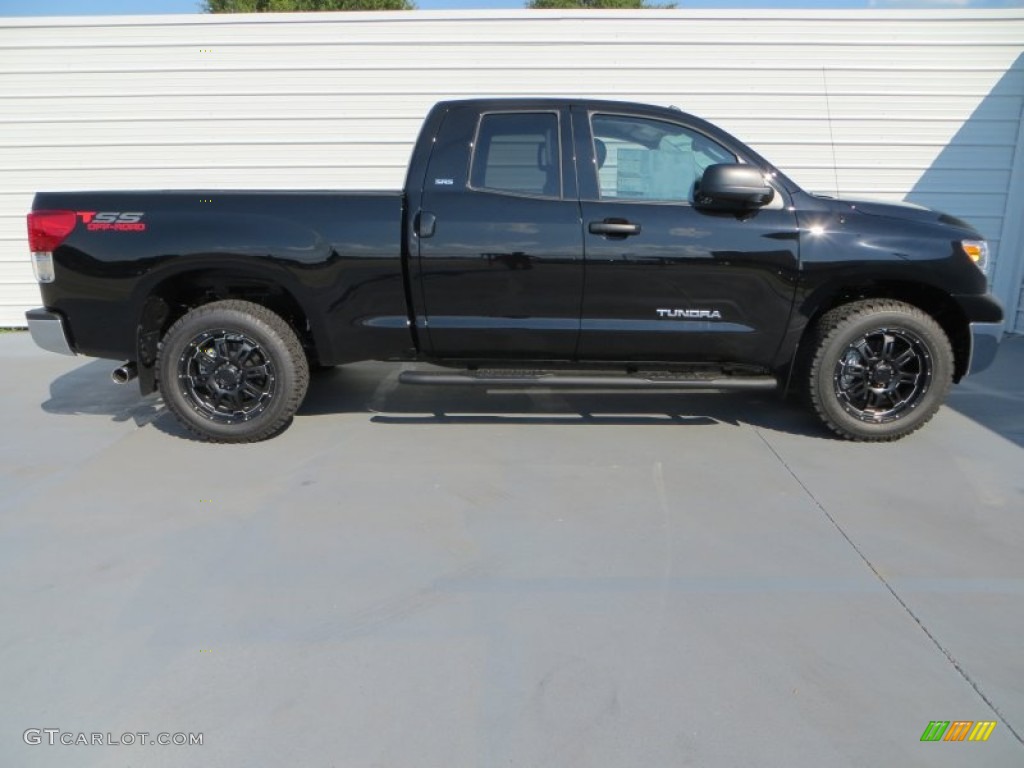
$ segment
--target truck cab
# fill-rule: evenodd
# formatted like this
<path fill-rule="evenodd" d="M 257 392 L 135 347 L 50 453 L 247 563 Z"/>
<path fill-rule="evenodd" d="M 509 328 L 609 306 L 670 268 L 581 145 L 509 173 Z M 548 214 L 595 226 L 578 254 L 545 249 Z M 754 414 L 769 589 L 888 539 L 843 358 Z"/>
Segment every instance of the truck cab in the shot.
<path fill-rule="evenodd" d="M 770 183 L 757 178 L 757 194 L 772 198 L 755 207 L 700 202 L 700 179 L 712 165 L 765 162 L 709 124 L 678 112 L 612 102 L 523 101 L 449 103 L 436 115 L 438 140 L 423 166 L 410 172 L 410 204 L 416 214 L 409 242 L 416 322 L 433 357 L 446 358 L 530 357 L 539 360 L 587 362 L 605 361 L 739 363 L 770 368 L 785 333 L 799 275 L 799 226 L 785 181 L 778 173 Z"/>

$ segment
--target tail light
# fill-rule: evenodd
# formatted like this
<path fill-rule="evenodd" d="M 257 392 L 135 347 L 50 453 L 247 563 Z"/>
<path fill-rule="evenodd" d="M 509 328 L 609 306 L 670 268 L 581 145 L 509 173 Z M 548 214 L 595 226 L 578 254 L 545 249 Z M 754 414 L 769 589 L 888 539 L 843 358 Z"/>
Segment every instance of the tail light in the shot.
<path fill-rule="evenodd" d="M 52 251 L 63 242 L 76 226 L 77 218 L 75 211 L 33 211 L 27 215 L 27 221 L 29 248 L 32 253 L 32 263 L 37 281 L 41 283 L 53 282 L 54 278 Z"/>
<path fill-rule="evenodd" d="M 35 211 L 28 214 L 27 218 L 29 249 L 33 252 L 52 252 L 75 228 L 77 219 L 75 211 Z"/>

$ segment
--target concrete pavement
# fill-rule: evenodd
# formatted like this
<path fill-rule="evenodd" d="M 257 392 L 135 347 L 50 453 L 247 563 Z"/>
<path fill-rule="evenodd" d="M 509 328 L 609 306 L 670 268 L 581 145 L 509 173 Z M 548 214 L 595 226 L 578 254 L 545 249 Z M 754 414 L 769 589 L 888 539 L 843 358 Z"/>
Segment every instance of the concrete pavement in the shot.
<path fill-rule="evenodd" d="M 21 766 L 739 766 L 1018 766 L 1024 764 L 1024 412 L 1024 338 L 1007 342 L 995 369 L 957 388 L 947 407 L 922 432 L 892 445 L 857 445 L 830 438 L 804 410 L 764 395 L 486 394 L 475 390 L 400 387 L 397 367 L 365 363 L 318 376 L 295 424 L 275 440 L 252 446 L 212 446 L 186 439 L 157 399 L 108 382 L 112 362 L 64 358 L 35 350 L 26 334 L 4 334 L 0 510 L 0 765 Z M 33 727 L 71 733 L 203 733 L 202 746 L 26 744 L 22 734 Z M 998 721 L 986 743 L 922 743 L 919 737 L 931 720 Z"/>

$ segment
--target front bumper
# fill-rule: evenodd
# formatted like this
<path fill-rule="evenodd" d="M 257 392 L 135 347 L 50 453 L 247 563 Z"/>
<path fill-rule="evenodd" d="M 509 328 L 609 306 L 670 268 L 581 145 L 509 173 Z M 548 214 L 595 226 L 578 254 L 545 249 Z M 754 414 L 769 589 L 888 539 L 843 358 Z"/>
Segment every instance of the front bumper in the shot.
<path fill-rule="evenodd" d="M 26 316 L 28 327 L 33 340 L 41 349 L 71 356 L 76 354 L 71 345 L 67 326 L 65 320 L 60 314 L 41 308 L 27 311 Z"/>
<path fill-rule="evenodd" d="M 972 375 L 980 372 L 990 367 L 995 357 L 1005 329 L 1005 322 L 976 322 L 970 324 L 971 334 L 971 352 L 966 375 Z"/>
<path fill-rule="evenodd" d="M 981 372 L 992 364 L 1005 329 L 1005 314 L 1000 302 L 990 294 L 973 294 L 969 295 L 956 295 L 952 297 L 960 307 L 969 322 L 970 338 L 970 348 L 967 364 L 963 375 L 967 376 Z"/>

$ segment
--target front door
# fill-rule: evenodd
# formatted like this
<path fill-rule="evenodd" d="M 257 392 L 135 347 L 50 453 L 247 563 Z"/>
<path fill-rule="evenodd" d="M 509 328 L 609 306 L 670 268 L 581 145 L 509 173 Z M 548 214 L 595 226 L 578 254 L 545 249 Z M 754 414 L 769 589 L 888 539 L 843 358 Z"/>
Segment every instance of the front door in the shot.
<path fill-rule="evenodd" d="M 573 112 L 581 148 L 592 151 L 593 163 L 579 165 L 585 250 L 586 282 L 578 357 L 584 360 L 731 362 L 769 365 L 781 341 L 793 301 L 798 257 L 797 223 L 779 197 L 766 207 L 743 213 L 710 212 L 694 207 L 693 198 L 704 168 L 713 163 L 737 163 L 735 154 L 703 134 L 680 123 L 635 115 Z"/>

